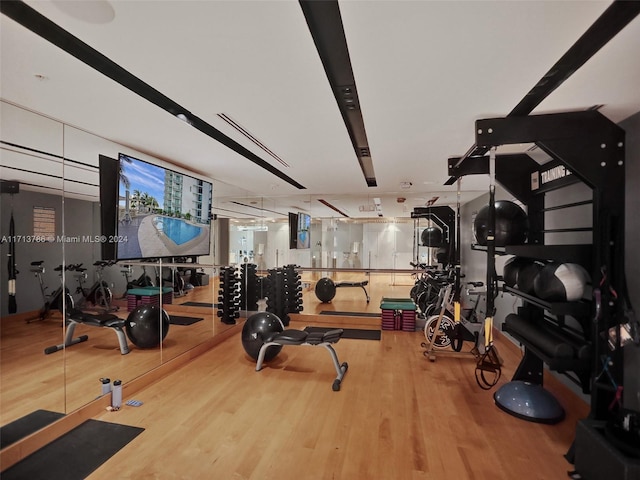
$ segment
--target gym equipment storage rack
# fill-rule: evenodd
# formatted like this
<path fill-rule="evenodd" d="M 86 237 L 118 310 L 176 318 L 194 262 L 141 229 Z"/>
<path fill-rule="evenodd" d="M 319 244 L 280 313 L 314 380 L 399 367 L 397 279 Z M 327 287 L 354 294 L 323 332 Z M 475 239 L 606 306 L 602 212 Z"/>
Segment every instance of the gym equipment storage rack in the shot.
<path fill-rule="evenodd" d="M 593 287 L 599 291 L 601 302 L 546 302 L 508 287 L 504 290 L 521 298 L 524 302 L 518 313 L 536 326 L 552 320 L 559 332 L 565 328 L 565 314 L 575 318 L 583 328 L 583 338 L 579 347 L 588 351 L 569 359 L 555 358 L 524 333 L 506 325 L 502 327 L 525 346 L 525 355 L 513 378 L 542 385 L 543 363 L 577 381 L 584 392 L 590 394 L 590 418 L 579 423 L 574 444 L 566 457 L 585 478 L 600 478 L 600 472 L 626 472 L 620 475 L 637 475 L 640 470 L 639 463 L 616 453 L 615 448 L 603 434 L 592 434 L 611 420 L 610 406 L 615 404 L 623 384 L 623 357 L 619 333 L 620 325 L 626 322 L 623 294 L 626 290 L 624 273 L 625 135 L 622 129 L 598 112 L 592 110 L 579 112 L 485 119 L 475 121 L 475 140 L 480 152 L 503 145 L 533 143 L 553 159 L 541 166 L 526 154 L 495 155 L 495 178 L 502 186 L 527 207 L 530 225 L 528 244 L 505 247 L 505 253 L 538 260 L 579 263 L 590 273 Z M 563 229 L 545 229 L 545 214 L 552 209 L 570 208 L 578 203 L 549 207 L 544 206 L 546 193 L 580 181 L 591 189 L 592 199 L 583 204 L 591 204 L 592 226 L 585 228 Z M 448 184 L 465 175 L 489 173 L 489 156 L 466 156 L 447 160 L 450 177 Z M 546 235 L 568 232 L 592 231 L 591 244 L 569 245 L 550 245 L 545 242 Z M 608 345 L 610 328 L 617 332 L 613 350 Z M 603 368 L 610 382 L 602 380 Z"/>

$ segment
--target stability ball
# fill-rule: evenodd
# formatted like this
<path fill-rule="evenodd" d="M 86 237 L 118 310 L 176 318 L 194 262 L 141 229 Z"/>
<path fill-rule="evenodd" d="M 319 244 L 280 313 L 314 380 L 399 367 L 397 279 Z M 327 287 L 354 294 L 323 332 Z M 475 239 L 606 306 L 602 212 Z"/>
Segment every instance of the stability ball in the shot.
<path fill-rule="evenodd" d="M 279 317 L 272 313 L 264 311 L 256 313 L 250 316 L 246 321 L 243 327 L 241 338 L 243 347 L 248 355 L 257 361 L 260 350 L 264 343 L 268 342 L 277 334 L 284 331 L 284 327 Z M 273 359 L 282 349 L 282 345 L 275 345 L 269 347 L 266 352 L 265 361 Z"/>
<path fill-rule="evenodd" d="M 552 262 L 543 267 L 534 282 L 534 289 L 537 296 L 542 299 L 548 301 L 576 301 L 582 298 L 585 292 L 586 286 L 590 279 L 588 272 L 582 266 L 572 263 L 558 263 Z"/>
<path fill-rule="evenodd" d="M 315 293 L 318 299 L 323 303 L 327 303 L 331 301 L 335 296 L 336 292 L 336 285 L 330 278 L 324 277 L 319 280 L 316 284 L 315 289 Z"/>
<path fill-rule="evenodd" d="M 523 244 L 526 241 L 528 232 L 528 218 L 526 213 L 520 206 L 513 202 L 504 200 L 495 201 L 495 245 L 499 246 Z M 485 205 L 478 213 L 474 221 L 473 227 L 476 240 L 479 245 L 487 245 L 489 205 Z"/>
<path fill-rule="evenodd" d="M 441 229 L 435 226 L 431 226 L 426 228 L 422 231 L 421 236 L 422 245 L 428 247 L 438 247 L 442 246 L 443 242 L 443 233 Z"/>
<path fill-rule="evenodd" d="M 159 345 L 164 339 L 168 333 L 170 322 L 169 316 L 165 310 L 156 305 L 143 304 L 138 306 L 130 313 L 125 321 L 125 329 L 127 336 L 132 343 L 140 348 L 153 348 Z"/>

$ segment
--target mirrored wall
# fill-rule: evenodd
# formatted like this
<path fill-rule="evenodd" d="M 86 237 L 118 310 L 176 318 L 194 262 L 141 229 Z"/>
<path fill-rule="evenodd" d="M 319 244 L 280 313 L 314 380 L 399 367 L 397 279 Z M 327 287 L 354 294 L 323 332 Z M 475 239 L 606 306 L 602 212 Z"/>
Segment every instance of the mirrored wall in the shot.
<path fill-rule="evenodd" d="M 125 234 L 116 227 L 110 232 L 104 229 L 105 216 L 110 212 L 119 224 L 123 224 L 123 199 L 113 183 L 110 201 L 101 196 L 100 160 L 116 163 L 121 151 L 161 167 L 163 162 L 126 147 L 2 101 L 2 141 L 0 152 L 0 177 L 3 181 L 3 191 L 0 201 L 0 226 L 2 257 L 15 267 L 15 275 L 4 265 L 0 272 L 2 299 L 0 351 L 0 384 L 1 424 L 6 424 L 36 410 L 70 413 L 95 399 L 102 391 L 101 379 L 130 381 L 207 340 L 226 327 L 216 318 L 217 271 L 213 264 L 211 233 L 204 239 L 172 239 L 175 244 L 200 241 L 205 242 L 207 255 L 199 255 L 198 261 L 180 256 L 152 260 L 110 261 L 115 257 L 104 249 L 121 242 L 140 242 L 146 245 L 165 240 L 169 235 L 165 218 L 188 225 L 198 225 L 192 213 L 176 210 L 169 212 L 160 208 L 164 199 L 155 204 L 148 189 L 141 188 L 131 194 L 127 207 L 127 226 L 136 225 Z M 148 313 L 127 323 L 133 310 L 148 305 Z M 169 316 L 160 315 L 161 310 L 150 308 L 154 304 L 162 305 Z M 15 287 L 15 295 L 9 295 L 9 280 Z"/>
<path fill-rule="evenodd" d="M 427 224 L 410 218 L 366 218 L 322 217 L 312 214 L 318 197 L 299 197 L 297 204 L 282 208 L 280 198 L 263 198 L 211 179 L 213 186 L 213 217 L 207 241 L 208 254 L 195 257 L 163 255 L 160 259 L 110 261 L 119 243 L 128 242 L 146 246 L 166 241 L 168 225 L 175 222 L 198 227 L 195 210 L 171 207 L 167 195 L 125 176 L 118 165 L 111 182 L 100 177 L 105 165 L 117 165 L 120 152 L 182 175 L 198 176 L 143 153 L 51 119 L 3 102 L 0 177 L 19 186 L 18 193 L 3 190 L 0 202 L 1 256 L 14 264 L 17 275 L 7 275 L 12 269 L 0 268 L 2 300 L 2 336 L 0 340 L 1 424 L 8 423 L 38 409 L 69 414 L 102 394 L 101 378 L 127 383 L 232 327 L 236 317 L 220 317 L 221 275 L 227 269 L 248 287 L 247 278 L 241 275 L 243 266 L 254 265 L 257 276 L 264 277 L 273 269 L 295 264 L 303 288 L 302 315 L 341 311 L 377 314 L 381 296 L 407 297 L 413 281 L 410 262 L 431 262 L 436 253 L 420 245 L 419 236 Z M 169 319 L 159 309 L 136 322 L 154 325 L 150 340 L 134 343 L 125 322 L 136 308 L 155 303 L 162 306 Z M 322 303 L 314 293 L 315 283 L 323 277 L 364 285 L 339 290 L 333 302 Z M 258 308 L 241 295 L 238 316 Z M 201 241 L 196 233 L 193 238 L 171 240 L 175 244 Z M 104 227 L 110 214 L 118 226 Z M 15 283 L 15 296 L 9 297 L 9 281 Z M 173 176 L 171 180 L 179 187 L 186 180 Z M 105 197 L 105 181 L 113 188 Z"/>

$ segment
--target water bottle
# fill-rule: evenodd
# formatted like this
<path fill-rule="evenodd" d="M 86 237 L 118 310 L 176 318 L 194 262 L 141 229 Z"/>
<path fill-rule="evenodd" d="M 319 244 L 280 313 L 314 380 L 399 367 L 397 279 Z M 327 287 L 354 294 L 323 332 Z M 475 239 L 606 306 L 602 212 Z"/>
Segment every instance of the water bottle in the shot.
<path fill-rule="evenodd" d="M 113 384 L 112 395 L 112 399 L 111 404 L 112 408 L 117 409 L 121 408 L 122 404 L 122 384 L 121 380 L 114 380 Z"/>
<path fill-rule="evenodd" d="M 101 386 L 101 396 L 111 392 L 111 382 L 109 378 L 100 378 Z"/>

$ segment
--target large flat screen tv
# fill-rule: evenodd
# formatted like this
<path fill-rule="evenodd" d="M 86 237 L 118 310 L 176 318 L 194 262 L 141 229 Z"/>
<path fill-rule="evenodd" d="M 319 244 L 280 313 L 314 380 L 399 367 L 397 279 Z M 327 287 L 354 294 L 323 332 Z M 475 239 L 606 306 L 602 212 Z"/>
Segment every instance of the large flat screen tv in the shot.
<path fill-rule="evenodd" d="M 117 246 L 116 250 L 117 260 L 124 260 L 208 255 L 210 253 L 211 233 L 212 183 L 119 153 L 118 212 L 116 239 Z"/>

